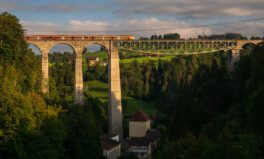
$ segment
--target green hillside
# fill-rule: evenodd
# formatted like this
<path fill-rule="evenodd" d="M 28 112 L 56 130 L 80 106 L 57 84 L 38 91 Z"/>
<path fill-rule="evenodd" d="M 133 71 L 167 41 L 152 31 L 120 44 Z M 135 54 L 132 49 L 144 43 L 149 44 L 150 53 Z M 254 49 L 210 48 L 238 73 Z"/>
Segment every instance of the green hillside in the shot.
<path fill-rule="evenodd" d="M 85 89 L 84 87 L 85 92 L 93 96 L 94 97 L 98 98 L 101 102 L 107 102 L 108 98 L 108 84 L 97 80 L 95 80 L 91 81 L 85 82 L 85 87 L 84 85 Z"/>
<path fill-rule="evenodd" d="M 109 58 L 107 56 L 107 52 L 103 51 L 99 51 L 97 52 L 91 52 L 85 53 L 83 54 L 83 58 L 86 57 L 98 57 L 100 61 L 101 60 Z"/>
<path fill-rule="evenodd" d="M 128 116 L 134 113 L 138 110 L 141 109 L 150 115 L 158 114 L 159 112 L 156 108 L 154 102 L 148 102 L 140 100 L 130 97 L 125 97 L 123 100 L 123 107 L 124 115 L 128 115 Z M 108 100 L 108 84 L 97 80 L 92 80 L 94 81 L 89 81 L 85 83 L 85 92 L 89 94 L 94 97 L 98 98 L 101 102 L 106 103 Z"/>
<path fill-rule="evenodd" d="M 120 63 L 127 64 L 132 63 L 130 62 L 136 61 L 141 64 L 145 62 L 147 62 L 151 60 L 155 62 L 157 62 L 159 60 L 169 61 L 176 56 L 164 56 L 162 57 L 140 57 L 134 58 L 122 59 L 121 58 Z"/>
<path fill-rule="evenodd" d="M 121 57 L 120 55 L 120 63 L 127 64 L 128 64 L 134 61 L 135 60 L 139 63 L 143 63 L 151 60 L 154 61 L 162 60 L 169 61 L 176 56 L 173 56 L 169 55 L 171 56 L 154 57 L 148 57 L 140 56 L 139 54 L 135 53 L 131 53 L 131 56 L 130 55 L 129 57 L 130 53 L 126 53 L 126 56 L 122 58 Z M 83 58 L 88 57 L 99 57 L 99 60 L 107 59 L 108 58 L 107 53 L 108 52 L 100 51 L 99 52 L 87 53 L 83 54 Z M 133 56 L 138 56 L 136 57 L 130 57 L 133 55 Z"/>

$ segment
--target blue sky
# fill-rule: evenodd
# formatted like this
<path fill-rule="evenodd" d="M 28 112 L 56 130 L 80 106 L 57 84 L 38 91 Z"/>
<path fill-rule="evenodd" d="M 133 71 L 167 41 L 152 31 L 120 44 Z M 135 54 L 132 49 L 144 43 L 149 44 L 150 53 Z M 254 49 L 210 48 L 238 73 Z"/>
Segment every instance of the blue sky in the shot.
<path fill-rule="evenodd" d="M 264 0 L 175 0 L 0 0 L 0 12 L 7 11 L 18 16 L 22 24 L 27 31 L 27 34 L 110 34 L 131 34 L 137 36 L 148 36 L 155 33 L 160 34 L 172 32 L 179 32 L 183 38 L 195 37 L 199 34 L 211 34 L 215 33 L 219 34 L 229 32 L 240 32 L 248 36 L 263 36 L 264 28 L 264 20 L 260 21 L 209 27 L 192 28 L 191 26 L 198 25 L 202 25 L 225 22 L 233 22 L 248 19 L 264 17 Z M 164 30 L 158 30 L 161 28 L 167 28 Z"/>

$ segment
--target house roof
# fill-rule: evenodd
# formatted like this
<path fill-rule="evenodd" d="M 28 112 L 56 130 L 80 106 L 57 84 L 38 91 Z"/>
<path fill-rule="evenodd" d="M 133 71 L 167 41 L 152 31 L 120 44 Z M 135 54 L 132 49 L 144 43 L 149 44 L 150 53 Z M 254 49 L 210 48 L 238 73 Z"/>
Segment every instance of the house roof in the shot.
<path fill-rule="evenodd" d="M 101 138 L 101 144 L 104 150 L 110 150 L 114 148 L 120 144 L 119 142 L 108 138 Z"/>
<path fill-rule="evenodd" d="M 144 112 L 141 110 L 137 111 L 130 119 L 130 121 L 146 121 L 150 120 L 149 116 Z"/>
<path fill-rule="evenodd" d="M 132 137 L 129 141 L 130 146 L 150 146 L 148 145 L 158 140 L 160 135 L 159 131 L 155 129 L 149 129 L 144 137 Z"/>
<path fill-rule="evenodd" d="M 129 145 L 132 146 L 149 146 L 151 144 L 151 140 L 149 138 L 145 137 L 132 137 L 129 141 Z"/>

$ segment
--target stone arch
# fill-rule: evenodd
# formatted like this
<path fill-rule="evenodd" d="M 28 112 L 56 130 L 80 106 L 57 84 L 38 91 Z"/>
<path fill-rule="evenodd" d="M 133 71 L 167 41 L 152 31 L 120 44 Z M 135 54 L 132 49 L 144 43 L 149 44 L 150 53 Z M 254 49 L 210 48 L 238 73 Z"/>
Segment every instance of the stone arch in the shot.
<path fill-rule="evenodd" d="M 84 48 L 83 53 L 84 51 L 84 50 L 89 48 L 90 47 L 94 45 L 95 47 L 97 45 L 103 47 L 106 52 L 110 51 L 109 50 L 109 46 L 103 43 L 99 42 L 91 42 L 89 43 L 85 45 L 84 44 L 83 50 Z"/>
<path fill-rule="evenodd" d="M 33 50 L 32 51 L 36 54 L 32 48 L 29 47 L 31 46 L 29 45 L 34 46 L 39 52 L 41 57 L 43 53 L 40 47 L 37 45 L 33 43 L 28 43 L 28 47 L 31 49 Z"/>
<path fill-rule="evenodd" d="M 84 47 L 87 47 L 91 45 L 99 45 L 103 46 L 106 50 L 109 50 L 109 42 L 102 42 L 96 41 L 92 41 L 88 43 L 85 43 Z"/>
<path fill-rule="evenodd" d="M 77 52 L 75 45 L 72 44 L 67 42 L 55 42 L 57 43 L 53 43 L 50 47 L 49 50 L 49 54 L 51 50 L 58 45 L 66 45 L 70 47 L 73 51 L 73 54 L 76 55 L 76 50 Z"/>
<path fill-rule="evenodd" d="M 109 56 L 108 58 L 109 52 L 108 47 L 106 43 L 94 41 L 88 41 L 90 42 L 85 42 L 83 43 L 82 60 L 83 67 L 82 68 L 83 73 L 84 87 L 86 90 L 88 87 L 87 81 L 89 81 L 91 76 L 92 78 L 95 74 L 95 72 L 91 71 L 94 73 L 89 72 L 90 68 L 96 68 L 96 66 L 100 66 L 103 68 L 103 72 L 106 73 L 108 72 L 106 72 L 108 69 L 108 65 L 107 67 Z M 106 74 L 104 74 L 106 78 L 102 78 L 105 79 L 102 81 L 107 82 L 107 79 L 108 75 Z M 103 48 L 101 51 L 101 47 Z"/>
<path fill-rule="evenodd" d="M 67 42 L 60 41 L 56 42 L 57 41 L 50 41 L 52 42 L 48 42 L 46 46 L 48 54 L 48 60 L 49 64 L 51 63 L 66 62 L 67 67 L 68 67 L 68 72 L 65 74 L 62 75 L 65 77 L 62 81 L 66 89 L 62 89 L 66 92 L 65 93 L 60 95 L 60 97 L 65 99 L 65 98 L 75 94 L 72 92 L 71 91 L 75 89 L 75 68 L 76 70 L 74 63 L 75 65 L 76 55 L 76 49 L 75 45 L 72 44 Z M 57 72 L 54 73 L 54 66 L 56 66 L 56 65 L 51 65 L 48 69 L 49 69 L 49 79 L 55 75 L 56 77 Z M 59 55 L 59 57 L 65 57 L 65 56 L 64 52 L 68 52 L 67 57 L 68 58 L 61 58 L 63 59 L 62 61 L 58 61 L 58 59 L 54 58 L 54 53 L 58 53 Z M 56 89 L 60 88 L 59 87 L 58 88 L 56 83 Z M 65 67 L 61 69 L 65 69 L 66 67 L 64 66 L 62 66 L 63 67 Z M 59 65 L 58 64 L 57 67 L 62 67 Z"/>
<path fill-rule="evenodd" d="M 253 42 L 249 42 L 241 44 L 241 49 L 242 49 L 247 45 L 254 45 L 255 46 L 259 43 Z"/>

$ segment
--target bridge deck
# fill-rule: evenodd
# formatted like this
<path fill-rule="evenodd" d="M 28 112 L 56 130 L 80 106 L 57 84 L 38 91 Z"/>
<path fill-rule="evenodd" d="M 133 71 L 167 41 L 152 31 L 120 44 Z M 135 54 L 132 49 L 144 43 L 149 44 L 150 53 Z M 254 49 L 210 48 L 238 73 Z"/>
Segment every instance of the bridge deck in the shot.
<path fill-rule="evenodd" d="M 118 40 L 134 40 L 134 36 L 130 35 L 27 35 L 29 36 L 25 36 L 25 39 L 29 41 L 94 41 L 92 40 L 101 41 Z"/>

